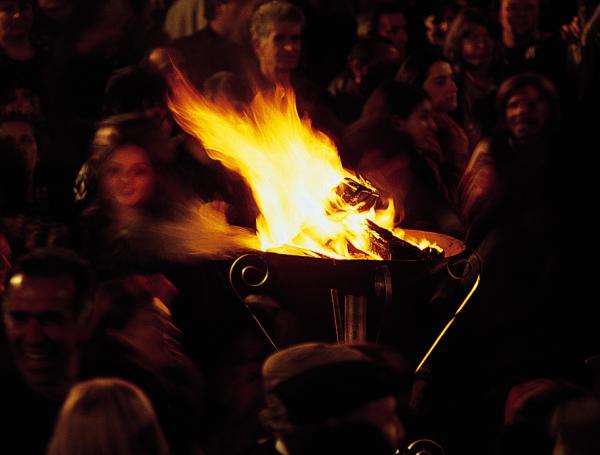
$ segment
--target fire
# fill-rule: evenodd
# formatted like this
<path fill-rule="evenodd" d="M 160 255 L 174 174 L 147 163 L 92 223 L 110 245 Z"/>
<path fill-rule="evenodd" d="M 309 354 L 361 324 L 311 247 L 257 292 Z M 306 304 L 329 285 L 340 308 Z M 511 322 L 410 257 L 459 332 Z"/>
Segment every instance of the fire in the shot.
<path fill-rule="evenodd" d="M 170 106 L 179 125 L 202 142 L 209 156 L 242 176 L 251 188 L 260 212 L 256 225 L 261 249 L 265 251 L 294 252 L 294 254 L 319 255 L 335 258 L 359 258 L 382 259 L 381 254 L 372 246 L 374 232 L 368 228 L 370 222 L 390 231 L 394 230 L 394 209 L 392 201 L 374 203 L 371 197 L 360 198 L 360 193 L 378 196 L 375 189 L 367 181 L 343 168 L 339 154 L 333 142 L 324 134 L 313 129 L 309 119 L 301 119 L 297 113 L 294 92 L 279 87 L 271 94 L 258 92 L 249 106 L 241 112 L 232 105 L 221 102 L 217 105 L 197 92 L 180 76 L 173 84 Z M 422 249 L 431 245 L 425 239 L 410 242 L 416 244 Z M 342 189 L 353 188 L 349 197 Z M 402 236 L 402 230 L 396 230 L 393 234 Z"/>

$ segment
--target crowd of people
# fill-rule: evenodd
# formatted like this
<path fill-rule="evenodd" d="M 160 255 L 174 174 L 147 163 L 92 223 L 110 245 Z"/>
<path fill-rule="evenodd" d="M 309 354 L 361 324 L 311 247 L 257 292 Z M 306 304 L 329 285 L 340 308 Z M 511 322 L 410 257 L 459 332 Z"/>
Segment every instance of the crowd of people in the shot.
<path fill-rule="evenodd" d="M 1 452 L 25 454 L 97 454 L 286 455 L 415 453 L 421 443 L 453 453 L 588 455 L 600 453 L 600 332 L 594 318 L 595 275 L 588 263 L 595 244 L 591 225 L 592 193 L 600 78 L 600 1 L 594 0 L 115 0 L 0 0 L 0 297 L 3 309 L 0 330 Z M 229 257 L 185 255 L 191 235 L 190 208 L 201 201 L 223 210 L 228 227 L 252 234 L 259 211 L 247 184 L 236 173 L 210 158 L 202 143 L 178 125 L 169 107 L 170 84 L 183 75 L 200 94 L 243 115 L 256 93 L 269 93 L 282 86 L 295 91 L 297 112 L 332 139 L 345 166 L 369 180 L 381 196 L 395 201 L 397 227 L 441 233 L 459 240 L 480 265 L 481 285 L 422 369 L 414 371 L 425 350 L 420 341 L 438 335 L 431 315 L 452 315 L 467 285 L 447 286 L 413 313 L 390 312 L 380 344 L 347 345 L 320 338 L 279 346 L 268 335 L 286 304 L 281 295 L 242 297 L 228 279 Z M 198 234 L 196 242 L 227 241 L 222 237 Z M 173 241 L 180 234 L 188 243 Z"/>

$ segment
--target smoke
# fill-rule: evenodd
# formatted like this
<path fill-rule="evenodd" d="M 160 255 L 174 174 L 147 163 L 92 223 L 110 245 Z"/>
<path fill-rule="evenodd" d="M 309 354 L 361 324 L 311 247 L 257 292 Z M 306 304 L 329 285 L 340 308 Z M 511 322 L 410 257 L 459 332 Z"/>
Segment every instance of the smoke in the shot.
<path fill-rule="evenodd" d="M 254 231 L 248 228 L 232 225 L 227 222 L 225 215 L 226 204 L 221 201 L 213 201 L 209 202 L 197 201 L 187 206 L 181 210 L 180 215 L 171 220 L 158 222 L 146 227 L 148 236 L 156 244 L 151 247 L 156 248 L 159 255 L 165 259 L 182 261 L 202 259 L 230 259 L 250 250 L 260 250 L 260 243 Z"/>

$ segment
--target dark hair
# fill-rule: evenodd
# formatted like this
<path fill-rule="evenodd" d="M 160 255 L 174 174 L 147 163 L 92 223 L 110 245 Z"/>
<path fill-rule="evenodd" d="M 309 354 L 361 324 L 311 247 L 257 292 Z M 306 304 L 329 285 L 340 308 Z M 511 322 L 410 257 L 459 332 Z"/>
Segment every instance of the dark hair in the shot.
<path fill-rule="evenodd" d="M 34 129 L 38 127 L 39 123 L 41 122 L 41 118 L 33 113 L 10 109 L 2 109 L 0 112 L 0 124 L 11 122 L 21 122 L 31 124 Z"/>
<path fill-rule="evenodd" d="M 407 83 L 418 87 L 422 87 L 427 77 L 432 66 L 437 62 L 445 62 L 450 63 L 442 54 L 440 51 L 434 48 L 428 48 L 427 50 L 416 52 L 407 57 L 396 74 L 396 81 Z"/>
<path fill-rule="evenodd" d="M 493 56 L 492 63 L 497 63 L 500 59 L 498 51 L 500 49 L 499 42 L 499 28 L 490 18 L 490 17 L 481 10 L 476 8 L 468 8 L 461 11 L 453 20 L 447 33 L 444 48 L 444 56 L 453 63 L 454 70 L 458 72 L 464 69 L 465 63 L 462 57 L 461 48 L 461 42 L 471 31 L 472 25 L 481 25 L 487 30 L 494 43 Z"/>
<path fill-rule="evenodd" d="M 224 100 L 232 105 L 240 112 L 244 111 L 247 106 L 249 106 L 253 98 L 253 91 L 249 82 L 243 77 L 231 71 L 218 71 L 204 81 L 202 91 L 205 97 L 218 104 Z"/>
<path fill-rule="evenodd" d="M 156 132 L 156 128 L 151 120 L 139 113 L 125 113 L 107 117 L 97 124 L 96 134 L 92 143 L 91 156 L 99 160 L 104 160 L 115 148 L 125 144 L 134 144 L 146 149 L 152 161 L 160 162 L 165 151 L 162 148 L 168 145 L 168 141 L 164 139 L 161 140 L 161 135 Z"/>
<path fill-rule="evenodd" d="M 148 69 L 138 66 L 129 66 L 115 71 L 109 80 L 106 87 L 104 95 L 103 114 L 106 116 L 136 112 L 140 112 L 157 104 L 166 105 L 166 97 L 168 89 L 168 85 L 162 76 Z"/>
<path fill-rule="evenodd" d="M 172 146 L 156 129 L 152 121 L 141 114 L 122 114 L 109 117 L 98 124 L 95 136 L 91 148 L 91 156 L 85 165 L 85 175 L 77 178 L 84 181 L 78 184 L 85 186 L 85 200 L 95 200 L 96 205 L 104 204 L 99 191 L 99 184 L 102 177 L 105 165 L 115 150 L 124 145 L 135 145 L 144 149 L 154 170 L 157 171 L 169 160 L 165 157 Z M 157 184 L 160 188 L 156 189 L 148 210 L 155 214 L 165 214 L 170 210 L 169 199 L 172 193 L 159 174 Z"/>
<path fill-rule="evenodd" d="M 43 277 L 48 277 L 52 278 L 66 276 L 72 278 L 75 286 L 75 293 L 73 297 L 71 306 L 74 314 L 77 318 L 81 317 L 86 309 L 88 300 L 93 284 L 93 276 L 89 264 L 73 251 L 65 248 L 51 247 L 47 247 L 34 250 L 20 257 L 11 271 L 11 276 L 22 274 L 26 276 Z"/>
<path fill-rule="evenodd" d="M 411 138 L 406 134 L 397 130 L 393 125 L 392 117 L 397 116 L 404 120 L 422 103 L 430 98 L 424 90 L 412 85 L 392 80 L 388 80 L 377 87 L 369 97 L 364 105 L 360 118 L 355 122 L 347 127 L 344 134 L 345 145 L 344 152 L 345 165 L 352 167 L 357 166 L 367 147 L 375 147 L 383 151 L 386 155 L 392 156 L 399 150 L 411 150 L 415 147 Z"/>
<path fill-rule="evenodd" d="M 154 295 L 150 288 L 146 279 L 140 275 L 129 275 L 107 281 L 99 285 L 96 293 L 93 310 L 88 321 L 90 334 L 101 334 L 105 333 L 107 329 L 112 329 L 121 330 L 125 328 L 133 316 L 138 310 L 151 307 Z"/>
<path fill-rule="evenodd" d="M 208 21 L 215 19 L 216 15 L 217 8 L 222 4 L 227 4 L 227 3 L 239 1 L 240 0 L 205 0 L 205 4 L 204 9 L 205 7 L 204 15 Z"/>
<path fill-rule="evenodd" d="M 429 98 L 425 91 L 417 86 L 402 82 L 389 80 L 383 83 L 374 91 L 364 105 L 361 117 L 385 117 L 393 115 L 399 116 L 402 119 L 406 119 L 414 110 L 421 103 Z"/>
<path fill-rule="evenodd" d="M 353 45 L 348 55 L 348 61 L 355 60 L 361 65 L 370 65 L 375 62 L 376 62 L 379 56 L 379 50 L 384 46 L 393 47 L 393 43 L 388 38 L 380 36 L 361 38 Z"/>
<path fill-rule="evenodd" d="M 372 12 L 370 25 L 368 34 L 373 37 L 378 35 L 379 22 L 382 16 L 386 15 L 399 14 L 403 14 L 406 20 L 407 27 L 409 24 L 409 16 L 407 7 L 401 3 L 389 1 L 385 1 L 376 5 Z"/>

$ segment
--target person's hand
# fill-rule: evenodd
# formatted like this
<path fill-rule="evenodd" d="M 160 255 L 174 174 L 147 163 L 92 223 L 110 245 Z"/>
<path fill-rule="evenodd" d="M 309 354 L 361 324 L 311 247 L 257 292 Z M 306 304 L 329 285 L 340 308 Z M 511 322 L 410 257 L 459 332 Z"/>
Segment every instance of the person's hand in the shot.
<path fill-rule="evenodd" d="M 580 20 L 578 16 L 574 16 L 570 23 L 562 25 L 560 31 L 561 36 L 564 41 L 570 44 L 579 43 L 581 38 L 582 30 Z"/>

